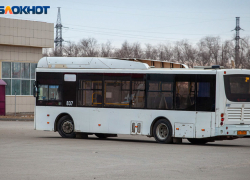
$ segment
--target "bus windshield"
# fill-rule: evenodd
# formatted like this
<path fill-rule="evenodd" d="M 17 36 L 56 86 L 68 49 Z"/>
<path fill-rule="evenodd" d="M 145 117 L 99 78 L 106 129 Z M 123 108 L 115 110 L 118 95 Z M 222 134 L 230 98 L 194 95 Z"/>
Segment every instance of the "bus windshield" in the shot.
<path fill-rule="evenodd" d="M 227 99 L 231 101 L 238 102 L 250 102 L 250 75 L 224 75 L 225 90 Z"/>

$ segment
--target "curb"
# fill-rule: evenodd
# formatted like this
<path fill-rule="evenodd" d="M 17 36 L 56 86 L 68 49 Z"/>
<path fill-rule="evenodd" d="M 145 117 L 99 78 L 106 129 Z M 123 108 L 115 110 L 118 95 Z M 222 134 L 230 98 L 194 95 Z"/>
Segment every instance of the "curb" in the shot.
<path fill-rule="evenodd" d="M 25 119 L 11 118 L 0 118 L 0 121 L 34 121 L 34 119 Z"/>

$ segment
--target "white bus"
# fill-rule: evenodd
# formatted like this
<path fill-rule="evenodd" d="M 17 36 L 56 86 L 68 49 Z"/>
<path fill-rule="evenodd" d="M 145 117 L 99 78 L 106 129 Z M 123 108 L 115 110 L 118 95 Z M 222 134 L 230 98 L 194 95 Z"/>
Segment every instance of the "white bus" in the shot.
<path fill-rule="evenodd" d="M 77 133 L 87 135 L 94 134 L 100 138 L 113 137 L 119 134 L 144 135 L 150 137 L 154 137 L 157 142 L 164 143 L 180 142 L 184 139 L 188 139 L 191 143 L 201 144 L 218 140 L 241 138 L 250 136 L 250 70 L 240 69 L 221 69 L 217 66 L 209 69 L 161 68 L 151 67 L 144 63 L 132 61 L 106 58 L 81 58 L 59 57 L 46 57 L 39 60 L 36 72 L 36 80 L 34 84 L 34 95 L 36 99 L 34 126 L 35 130 L 58 131 L 63 138 L 75 138 Z"/>

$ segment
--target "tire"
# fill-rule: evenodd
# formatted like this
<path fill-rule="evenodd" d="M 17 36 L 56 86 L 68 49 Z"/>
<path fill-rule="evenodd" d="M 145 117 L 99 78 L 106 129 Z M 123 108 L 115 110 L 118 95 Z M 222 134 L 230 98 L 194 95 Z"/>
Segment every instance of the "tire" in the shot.
<path fill-rule="evenodd" d="M 172 127 L 169 121 L 165 119 L 161 119 L 157 121 L 154 125 L 153 129 L 153 133 L 155 140 L 159 143 L 169 144 L 173 143 L 172 132 Z"/>
<path fill-rule="evenodd" d="M 74 131 L 74 123 L 71 117 L 67 115 L 62 117 L 61 117 L 58 122 L 57 125 L 57 129 L 59 133 L 62 136 L 60 137 L 67 138 L 75 138 L 76 136 L 76 135 Z"/>
<path fill-rule="evenodd" d="M 206 144 L 208 141 L 204 139 L 199 139 L 191 138 L 186 139 L 191 143 L 194 144 Z"/>
<path fill-rule="evenodd" d="M 98 138 L 102 139 L 106 139 L 108 137 L 104 134 L 95 134 Z"/>

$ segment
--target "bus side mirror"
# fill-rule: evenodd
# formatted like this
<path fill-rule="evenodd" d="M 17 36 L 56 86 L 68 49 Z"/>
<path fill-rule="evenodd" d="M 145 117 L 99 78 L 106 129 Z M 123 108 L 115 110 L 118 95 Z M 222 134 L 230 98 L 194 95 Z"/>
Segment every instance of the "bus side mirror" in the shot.
<path fill-rule="evenodd" d="M 33 96 L 36 97 L 38 96 L 38 92 L 36 80 L 33 84 Z"/>

